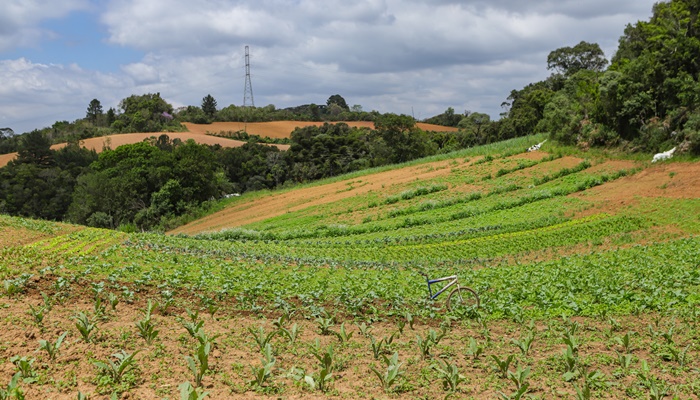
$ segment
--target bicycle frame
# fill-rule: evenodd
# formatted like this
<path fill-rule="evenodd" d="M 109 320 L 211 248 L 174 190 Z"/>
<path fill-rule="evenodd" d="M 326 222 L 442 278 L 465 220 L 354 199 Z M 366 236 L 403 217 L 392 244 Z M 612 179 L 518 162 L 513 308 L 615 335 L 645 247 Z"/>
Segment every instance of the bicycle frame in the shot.
<path fill-rule="evenodd" d="M 449 288 L 458 283 L 458 277 L 455 275 L 451 276 L 430 280 L 432 279 L 426 278 L 430 295 L 430 299 L 435 299 Z M 432 291 L 431 285 L 440 282 L 447 281 L 450 280 L 452 281 L 437 292 L 434 295 Z"/>

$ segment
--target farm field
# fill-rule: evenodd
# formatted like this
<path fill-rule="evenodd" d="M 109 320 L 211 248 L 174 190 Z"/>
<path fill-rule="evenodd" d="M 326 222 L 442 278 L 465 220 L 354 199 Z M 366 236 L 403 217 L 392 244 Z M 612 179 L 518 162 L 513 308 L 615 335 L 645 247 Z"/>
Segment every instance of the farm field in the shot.
<path fill-rule="evenodd" d="M 215 122 L 211 124 L 196 124 L 186 122 L 182 124 L 187 128 L 189 132 L 167 132 L 133 133 L 118 134 L 86 139 L 81 142 L 81 146 L 99 152 L 106 146 L 113 148 L 126 144 L 138 143 L 152 136 L 158 136 L 165 133 L 172 139 L 179 138 L 182 142 L 192 139 L 201 144 L 213 145 L 217 144 L 226 147 L 235 147 L 242 146 L 246 142 L 212 135 L 224 132 L 233 132 L 245 130 L 250 134 L 273 138 L 289 138 L 296 127 L 315 126 L 323 125 L 323 122 L 298 121 L 274 121 L 270 122 L 249 123 L 229 122 Z M 423 123 L 415 124 L 424 130 L 452 132 L 458 130 L 455 128 Z M 8 154 L 0 154 L 0 168 L 4 166 L 17 157 L 17 152 Z M 352 127 L 363 127 L 374 128 L 374 123 L 365 121 L 345 122 Z M 290 145 L 282 144 L 270 144 L 286 151 Z M 55 150 L 63 147 L 67 144 L 63 143 L 50 146 Z"/>
<path fill-rule="evenodd" d="M 127 144 L 137 143 L 153 136 L 157 137 L 163 134 L 168 135 L 171 140 L 176 138 L 185 141 L 191 139 L 201 144 L 213 145 L 217 144 L 223 147 L 238 147 L 244 145 L 246 142 L 235 140 L 211 136 L 198 133 L 186 132 L 153 132 L 149 133 L 128 133 L 111 135 L 86 139 L 80 142 L 81 146 L 99 153 L 106 147 L 115 148 Z M 6 165 L 12 160 L 17 157 L 17 153 L 0 154 L 0 168 Z M 65 142 L 51 146 L 52 149 L 56 150 L 66 146 Z M 282 150 L 286 150 L 290 146 L 278 144 L 276 146 Z"/>
<path fill-rule="evenodd" d="M 126 233 L 0 216 L 0 316 L 6 324 L 0 335 L 0 388 L 21 391 L 27 398 L 74 399 L 80 393 L 90 398 L 189 399 L 207 392 L 207 398 L 470 398 L 641 398 L 699 398 L 700 386 L 700 163 L 687 161 L 651 163 L 545 145 L 541 152 L 523 153 L 528 146 L 542 137 L 522 138 L 279 191 L 250 193 L 227 200 L 227 208 L 166 234 Z M 433 278 L 454 274 L 480 295 L 481 307 L 448 311 L 444 296 L 429 301 L 423 272 Z"/>
<path fill-rule="evenodd" d="M 191 133 L 204 134 L 211 133 L 245 131 L 250 134 L 273 138 L 289 138 L 292 131 L 298 127 L 302 128 L 308 126 L 322 126 L 324 122 L 302 121 L 271 121 L 269 122 L 252 122 L 248 123 L 238 122 L 214 122 L 210 124 L 196 124 L 187 122 L 183 123 Z M 415 125 L 424 131 L 451 132 L 457 131 L 457 128 L 424 123 L 419 122 Z M 369 121 L 348 121 L 342 122 L 352 127 L 364 127 L 374 129 L 374 123 Z"/>

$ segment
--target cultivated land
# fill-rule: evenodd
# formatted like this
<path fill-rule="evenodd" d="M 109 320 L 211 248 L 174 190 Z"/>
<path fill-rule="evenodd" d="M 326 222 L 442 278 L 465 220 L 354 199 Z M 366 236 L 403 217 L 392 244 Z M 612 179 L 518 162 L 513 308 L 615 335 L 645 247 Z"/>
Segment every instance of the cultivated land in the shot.
<path fill-rule="evenodd" d="M 700 388 L 700 163 L 679 161 L 652 163 L 546 146 L 538 153 L 521 152 L 542 137 L 525 138 L 275 192 L 250 193 L 230 200 L 226 209 L 180 228 L 173 233 L 211 232 L 192 237 L 152 234 L 132 234 L 0 216 L 0 278 L 3 282 L 0 313 L 5 325 L 0 335 L 0 380 L 4 385 L 21 369 L 16 382 L 28 398 L 74 399 L 79 392 L 101 400 L 116 392 L 122 398 L 182 398 L 178 386 L 187 381 L 209 393 L 208 398 L 437 398 L 452 394 L 457 398 L 507 398 L 520 392 L 535 398 L 699 398 Z M 429 302 L 423 272 L 432 277 L 456 274 L 481 295 L 481 308 L 450 312 L 445 309 L 445 296 Z M 111 354 L 134 354 L 133 370 L 105 372 Z M 67 331 L 53 357 L 48 349 Z"/>
<path fill-rule="evenodd" d="M 273 121 L 269 122 L 257 122 L 253 123 L 231 122 L 215 122 L 211 124 L 203 124 L 183 123 L 191 133 L 208 134 L 206 133 L 215 134 L 222 132 L 227 132 L 246 131 L 248 134 L 280 139 L 281 138 L 289 138 L 292 131 L 297 127 L 302 128 L 308 126 L 322 126 L 324 122 L 298 121 Z M 417 123 L 416 126 L 425 131 L 450 132 L 457 131 L 457 128 L 423 123 Z M 374 123 L 367 121 L 350 121 L 348 122 L 341 122 L 353 127 L 362 127 L 374 129 Z"/>
<path fill-rule="evenodd" d="M 187 128 L 189 132 L 162 132 L 118 134 L 86 139 L 80 142 L 81 146 L 100 153 L 105 147 L 114 148 L 126 144 L 138 143 L 150 137 L 157 137 L 164 133 L 172 140 L 177 138 L 183 141 L 192 139 L 201 144 L 213 145 L 217 144 L 223 147 L 240 147 L 246 142 L 213 135 L 230 132 L 245 131 L 249 134 L 276 139 L 289 138 L 293 130 L 298 127 L 315 126 L 322 126 L 323 122 L 293 121 L 274 121 L 270 122 L 247 123 L 231 122 L 217 122 L 210 124 L 183 123 Z M 427 131 L 450 132 L 457 131 L 457 128 L 422 123 L 417 123 L 418 127 Z M 0 154 L 0 168 L 17 157 L 17 152 L 8 154 Z M 361 127 L 374 128 L 374 123 L 365 121 L 357 121 L 355 122 L 343 122 L 352 127 Z M 278 144 L 271 144 L 282 150 L 287 150 L 290 145 Z M 67 144 L 55 144 L 51 148 L 55 150 L 62 148 Z"/>

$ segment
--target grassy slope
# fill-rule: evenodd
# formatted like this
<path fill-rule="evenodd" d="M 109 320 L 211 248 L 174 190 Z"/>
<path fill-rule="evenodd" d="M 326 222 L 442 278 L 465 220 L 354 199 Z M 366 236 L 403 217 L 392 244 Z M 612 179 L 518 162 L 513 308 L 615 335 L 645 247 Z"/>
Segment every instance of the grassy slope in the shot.
<path fill-rule="evenodd" d="M 406 182 L 327 203 L 319 202 L 221 234 L 198 239 L 149 234 L 127 234 L 0 216 L 0 274 L 6 294 L 0 314 L 9 324 L 0 356 L 4 381 L 14 373 L 9 358 L 16 355 L 36 358 L 41 369 L 39 382 L 21 384 L 27 393 L 42 397 L 74 398 L 77 391 L 96 393 L 127 390 L 140 399 L 176 395 L 176 385 L 192 378 L 183 358 L 197 348 L 174 316 L 186 317 L 184 308 L 214 311 L 219 319 L 203 318 L 206 332 L 219 334 L 212 369 L 204 379 L 213 398 L 238 397 L 275 393 L 292 396 L 320 395 L 288 375 L 295 365 L 310 374 L 319 368 L 308 347 L 318 338 L 323 346 L 334 343 L 338 367 L 328 396 L 383 396 L 377 379 L 367 367 L 386 368 L 371 352 L 371 340 L 350 324 L 369 324 L 377 340 L 399 333 L 385 354 L 398 353 L 405 376 L 392 389 L 408 397 L 431 396 L 441 391 L 441 374 L 430 366 L 442 359 L 456 366 L 468 380 L 460 385 L 459 397 L 490 398 L 515 391 L 514 383 L 492 371 L 497 359 L 513 353 L 521 368 L 531 368 L 529 393 L 541 398 L 570 397 L 588 381 L 565 374 L 564 337 L 569 331 L 581 344 L 573 362 L 590 373 L 599 372 L 603 378 L 590 377 L 587 385 L 599 396 L 647 398 L 664 386 L 684 399 L 700 394 L 696 365 L 700 364 L 697 321 L 700 301 L 699 238 L 697 163 L 672 163 L 656 166 L 636 161 L 618 160 L 608 154 L 583 155 L 567 149 L 545 148 L 553 157 L 500 156 L 528 143 L 523 139 L 401 165 L 427 173 L 433 178 Z M 456 273 L 481 294 L 483 306 L 477 314 L 453 315 L 446 338 L 433 348 L 430 356 L 422 356 L 416 335 L 425 338 L 445 316 L 444 301 L 426 302 L 421 270 L 433 276 Z M 261 389 L 247 383 L 253 377 L 248 365 L 259 365 L 260 354 L 247 328 L 273 330 L 270 318 L 280 316 L 283 309 L 295 313 L 292 321 L 283 323 L 289 330 L 294 322 L 304 330 L 295 344 L 280 335 L 271 340 L 278 355 L 272 382 Z M 143 377 L 119 384 L 100 377 L 91 360 L 104 360 L 119 349 L 143 351 L 138 358 Z M 231 202 L 233 207 L 303 190 L 323 191 L 325 186 L 362 187 L 380 173 L 401 174 L 400 170 L 385 168 L 278 192 L 253 194 Z M 94 344 L 83 344 L 71 318 L 79 309 L 93 316 L 95 292 L 107 303 L 109 298 L 121 300 L 115 311 L 96 321 L 100 329 Z M 148 298 L 164 305 L 154 318 L 162 334 L 149 346 L 139 336 L 133 322 L 140 320 Z M 49 361 L 44 353 L 32 353 L 38 338 L 53 340 L 64 330 L 71 332 L 63 359 Z M 334 315 L 335 333 L 342 321 L 354 335 L 347 344 L 319 332 L 319 323 Z M 43 303 L 40 291 L 60 302 L 39 326 L 26 305 Z M 624 334 L 634 331 L 628 367 L 624 365 Z M 533 350 L 523 355 L 517 345 L 535 331 Z M 416 332 L 400 324 L 407 312 L 417 317 Z M 475 347 L 482 346 L 484 355 L 474 358 Z M 635 174 L 618 177 L 620 169 Z M 75 371 L 72 382 L 65 371 Z M 589 157 L 590 167 L 580 163 Z"/>

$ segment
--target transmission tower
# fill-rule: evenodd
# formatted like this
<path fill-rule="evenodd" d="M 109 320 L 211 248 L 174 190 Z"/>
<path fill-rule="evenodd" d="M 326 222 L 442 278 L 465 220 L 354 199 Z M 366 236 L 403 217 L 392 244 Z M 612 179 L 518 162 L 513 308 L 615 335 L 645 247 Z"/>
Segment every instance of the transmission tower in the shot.
<path fill-rule="evenodd" d="M 254 107 L 254 103 L 253 92 L 250 74 L 249 46 L 245 46 L 245 68 L 246 74 L 245 79 L 244 94 L 243 107 L 249 106 Z"/>

